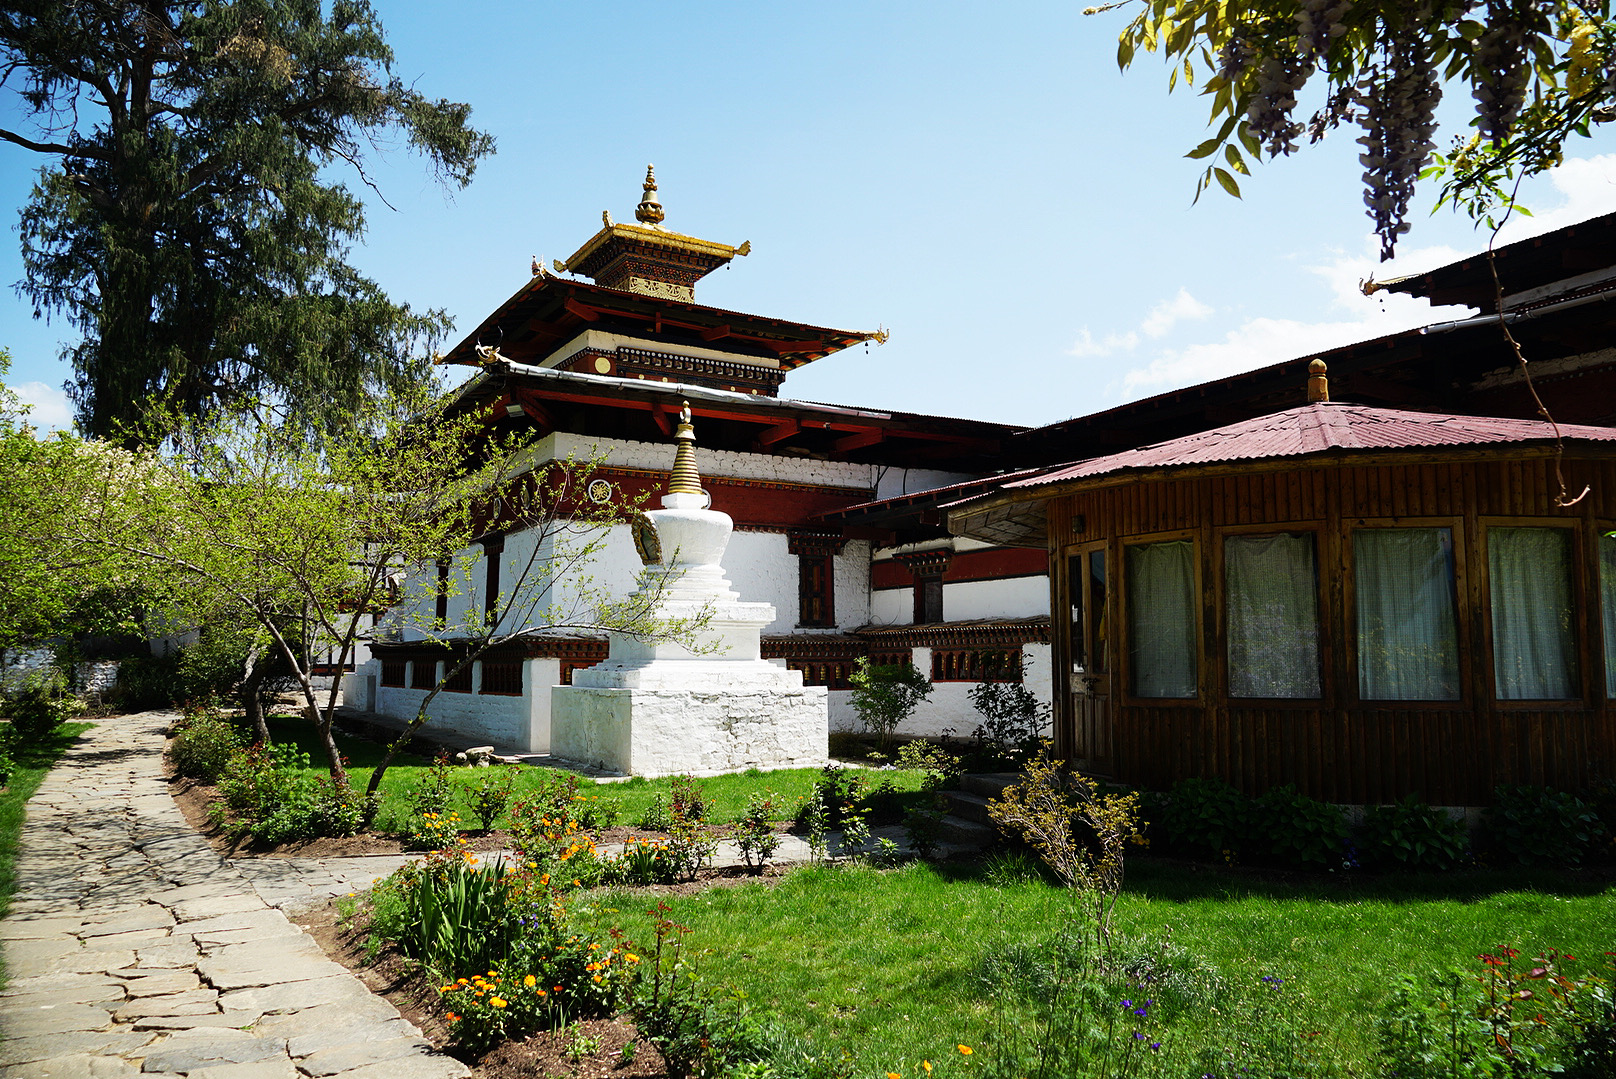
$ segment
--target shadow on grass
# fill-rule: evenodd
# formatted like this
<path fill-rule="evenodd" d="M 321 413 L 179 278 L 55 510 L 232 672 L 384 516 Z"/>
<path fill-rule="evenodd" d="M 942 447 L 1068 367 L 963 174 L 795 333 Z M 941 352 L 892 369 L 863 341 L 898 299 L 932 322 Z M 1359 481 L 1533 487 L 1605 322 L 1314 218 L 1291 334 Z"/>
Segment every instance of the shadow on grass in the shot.
<path fill-rule="evenodd" d="M 1257 867 L 1227 868 L 1187 861 L 1135 856 L 1129 860 L 1123 892 L 1153 901 L 1186 903 L 1216 900 L 1266 899 L 1348 904 L 1369 901 L 1388 903 L 1475 902 L 1506 893 L 1529 892 L 1565 898 L 1592 897 L 1616 891 L 1616 867 L 1602 866 L 1579 870 L 1558 870 L 1521 866 L 1465 869 L 1443 873 L 1309 872 Z M 952 861 L 935 866 L 939 875 L 950 881 L 988 883 L 1002 868 L 995 868 L 995 858 L 1014 858 L 1003 852 L 968 861 Z M 1060 887 L 1054 876 L 1041 866 L 1029 866 L 1029 877 L 1034 873 L 1052 888 Z"/>

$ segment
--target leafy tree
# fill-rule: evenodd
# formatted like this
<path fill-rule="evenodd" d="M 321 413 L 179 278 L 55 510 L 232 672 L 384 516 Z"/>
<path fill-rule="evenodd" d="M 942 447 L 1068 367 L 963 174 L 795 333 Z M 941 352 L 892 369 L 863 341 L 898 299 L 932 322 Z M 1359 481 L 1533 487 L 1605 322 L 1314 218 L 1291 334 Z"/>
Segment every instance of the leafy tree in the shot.
<path fill-rule="evenodd" d="M 1210 161 L 1195 188 L 1197 196 L 1214 182 L 1238 198 L 1237 174 L 1249 174 L 1249 162 L 1293 153 L 1304 136 L 1312 143 L 1345 122 L 1359 126 L 1365 198 L 1385 260 L 1409 226 L 1405 219 L 1416 182 L 1423 174 L 1442 179 L 1441 202 L 1451 202 L 1494 227 L 1496 213 L 1513 205 L 1513 183 L 1558 164 L 1571 134 L 1588 136 L 1591 124 L 1609 119 L 1616 99 L 1616 28 L 1608 22 L 1608 3 L 1560 0 L 1270 0 L 1137 0 L 1141 8 L 1120 36 L 1118 61 L 1126 70 L 1142 52 L 1160 52 L 1169 67 L 1169 85 L 1199 83 L 1202 95 L 1211 98 L 1211 135 L 1187 156 Z M 1469 85 L 1474 101 L 1473 134 L 1456 137 L 1448 154 L 1435 154 L 1438 104 L 1446 86 Z M 1298 113 L 1298 98 L 1314 75 L 1325 82 L 1310 118 Z"/>
<path fill-rule="evenodd" d="M 122 488 L 131 459 L 111 447 L 83 441 L 63 432 L 42 439 L 28 422 L 27 413 L 11 392 L 0 383 L 0 521 L 0 582 L 0 650 L 78 630 L 104 632 L 132 626 L 138 606 L 130 601 L 131 567 L 113 552 L 83 539 L 92 520 L 104 510 L 108 494 Z M 0 349 L 0 380 L 8 369 L 9 355 Z"/>
<path fill-rule="evenodd" d="M 526 533 L 534 554 L 506 592 L 472 609 L 455 660 L 470 663 L 488 647 L 528 634 L 568 628 L 660 635 L 685 630 L 655 618 L 655 595 L 618 602 L 587 583 L 559 589 L 562 578 L 576 578 L 600 544 L 599 529 L 626 519 L 631 507 L 577 497 L 586 469 L 568 462 L 528 467 L 529 443 L 492 432 L 486 410 L 455 409 L 452 401 L 428 402 L 418 393 L 367 401 L 347 426 L 310 435 L 265 409 L 229 423 L 162 415 L 157 422 L 172 433 L 162 449 L 120 455 L 139 462 L 134 481 L 74 538 L 136 564 L 144 577 L 164 584 L 169 619 L 180 625 L 252 623 L 254 637 L 279 657 L 318 730 L 337 789 L 347 790 L 348 777 L 332 733 L 341 686 L 319 687 L 315 664 L 346 666 L 367 627 L 363 618 L 383 612 L 399 598 L 397 581 L 409 571 L 429 580 L 440 562 L 468 561 L 472 540 L 492 527 Z M 423 704 L 412 731 L 430 719 Z M 451 661 L 445 680 L 461 668 Z"/>
<path fill-rule="evenodd" d="M 425 351 L 448 329 L 445 315 L 396 304 L 346 262 L 347 245 L 365 231 L 361 203 L 350 190 L 323 175 L 327 166 L 346 162 L 368 184 L 363 153 L 396 136 L 427 157 L 443 181 L 463 187 L 494 140 L 468 126 L 469 106 L 425 97 L 391 74 L 393 57 L 376 17 L 365 0 L 336 0 L 325 15 L 319 0 L 26 0 L 0 9 L 0 84 L 16 88 L 32 125 L 28 132 L 0 129 L 0 139 L 49 157 L 20 220 L 26 278 L 20 286 L 39 314 L 62 313 L 84 338 L 69 351 L 77 382 L 70 387 L 85 432 L 109 437 L 144 419 L 153 398 L 165 397 L 186 416 L 274 400 L 306 419 L 329 422 L 378 389 L 395 389 L 423 378 Z"/>

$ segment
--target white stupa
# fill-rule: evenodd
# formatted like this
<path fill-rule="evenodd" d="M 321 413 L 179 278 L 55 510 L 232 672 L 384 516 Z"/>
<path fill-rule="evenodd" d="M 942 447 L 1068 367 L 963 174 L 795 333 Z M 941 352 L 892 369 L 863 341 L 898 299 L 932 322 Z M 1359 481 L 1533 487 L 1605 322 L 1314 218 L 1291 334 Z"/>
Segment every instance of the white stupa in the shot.
<path fill-rule="evenodd" d="M 648 641 L 624 634 L 610 634 L 608 659 L 594 667 L 574 671 L 572 685 L 552 688 L 551 755 L 557 758 L 625 774 L 656 776 L 681 773 L 714 774 L 756 768 L 819 767 L 826 762 L 828 731 L 827 689 L 803 685 L 802 673 L 760 658 L 760 632 L 776 615 L 771 603 L 743 602 L 724 574 L 721 562 L 734 525 L 729 515 L 710 509 L 711 496 L 702 488 L 695 462 L 693 424 L 686 404 L 675 434 L 677 452 L 662 509 L 645 512 L 635 525 L 635 540 L 645 564 L 637 594 L 654 598 L 655 617 L 664 620 L 708 619 L 688 646 L 672 641 Z"/>

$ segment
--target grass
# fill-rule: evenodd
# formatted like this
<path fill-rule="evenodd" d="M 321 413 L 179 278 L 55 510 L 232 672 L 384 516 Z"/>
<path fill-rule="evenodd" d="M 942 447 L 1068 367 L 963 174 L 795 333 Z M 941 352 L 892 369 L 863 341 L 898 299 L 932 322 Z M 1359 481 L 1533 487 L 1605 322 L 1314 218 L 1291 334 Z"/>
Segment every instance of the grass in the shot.
<path fill-rule="evenodd" d="M 721 824 L 735 821 L 752 794 L 772 791 L 782 796 L 790 812 L 809 796 L 821 772 L 816 769 L 796 769 L 765 772 L 754 769 L 741 773 L 699 779 L 708 807 L 708 821 Z M 620 824 L 636 826 L 656 796 L 668 797 L 673 779 L 634 778 L 606 783 L 580 776 L 580 795 L 616 807 Z M 416 756 L 400 754 L 388 768 L 381 787 L 382 803 L 375 825 L 381 831 L 403 831 L 410 815 L 410 792 L 424 782 L 430 762 Z M 325 754 L 311 723 L 290 716 L 274 716 L 269 721 L 271 736 L 278 742 L 293 742 L 310 757 L 310 774 L 325 774 Z M 353 786 L 363 790 L 385 751 L 374 742 L 338 735 L 338 747 L 348 761 Z M 872 786 L 890 780 L 896 790 L 918 804 L 926 799 L 918 794 L 924 774 L 916 770 L 863 771 L 859 772 Z M 450 805 L 470 827 L 476 822 L 465 793 L 491 774 L 489 769 L 455 768 L 453 779 L 460 794 Z M 518 799 L 557 772 L 550 768 L 520 767 L 513 789 Z"/>
<path fill-rule="evenodd" d="M 853 1055 L 853 1074 L 911 1073 L 921 1058 L 963 1069 L 957 1044 L 978 1045 L 1005 1002 L 992 998 L 980 976 L 984 960 L 1031 944 L 1034 955 L 1073 921 L 1071 895 L 1035 877 L 915 865 L 885 874 L 862 868 L 801 868 L 774 887 L 746 886 L 669 899 L 672 918 L 690 927 L 689 946 L 704 949 L 703 974 L 741 989 L 754 1005 L 819 1045 Z M 1476 955 L 1508 944 L 1531 956 L 1552 947 L 1586 957 L 1600 956 L 1616 943 L 1616 891 L 1610 884 L 1540 873 L 1477 871 L 1427 878 L 1315 878 L 1269 881 L 1238 873 L 1139 860 L 1116 912 L 1117 935 L 1153 947 L 1169 939 L 1206 968 L 1222 996 L 1183 1018 L 1177 1036 L 1214 1042 L 1221 1035 L 1213 1007 L 1257 990 L 1263 974 L 1284 977 L 1289 1016 L 1317 1030 L 1330 1057 L 1363 1075 L 1374 1046 L 1370 1016 L 1400 974 L 1475 964 Z M 650 937 L 643 895 L 611 895 L 596 916 L 620 921 L 638 942 Z"/>
<path fill-rule="evenodd" d="M 60 724 L 47 736 L 12 746 L 17 767 L 8 784 L 0 793 L 0 917 L 4 917 L 9 910 L 16 886 L 16 859 L 27 802 L 39 787 L 46 773 L 81 734 L 93 725 L 85 721 Z M 0 956 L 0 988 L 7 984 L 2 957 Z"/>

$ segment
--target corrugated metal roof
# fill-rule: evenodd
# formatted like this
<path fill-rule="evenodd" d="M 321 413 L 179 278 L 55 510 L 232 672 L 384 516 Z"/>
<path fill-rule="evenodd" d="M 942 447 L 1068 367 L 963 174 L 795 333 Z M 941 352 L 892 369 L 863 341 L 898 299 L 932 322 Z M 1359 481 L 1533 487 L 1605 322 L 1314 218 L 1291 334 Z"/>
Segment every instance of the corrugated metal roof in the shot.
<path fill-rule="evenodd" d="M 1004 489 L 1022 489 L 1128 471 L 1304 456 L 1334 451 L 1412 449 L 1445 446 L 1474 446 L 1553 441 L 1555 429 L 1546 421 L 1424 413 L 1328 402 L 1311 404 L 1157 444 L 1072 464 L 1036 476 L 1004 483 Z M 1562 439 L 1616 442 L 1616 428 L 1561 424 L 1559 429 Z"/>

